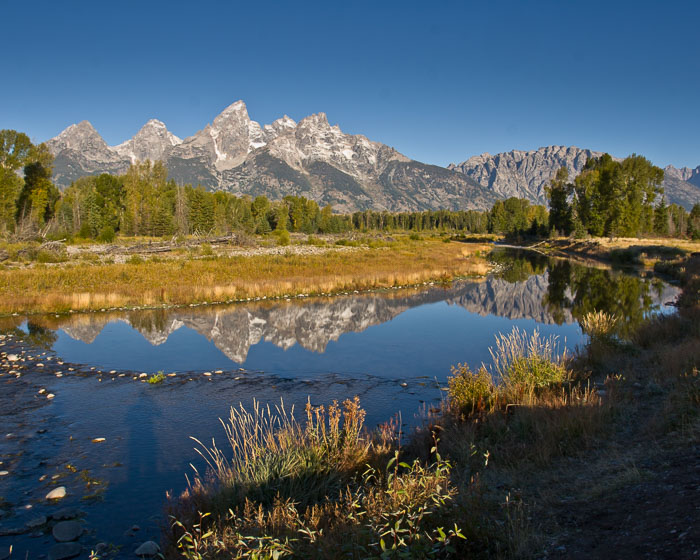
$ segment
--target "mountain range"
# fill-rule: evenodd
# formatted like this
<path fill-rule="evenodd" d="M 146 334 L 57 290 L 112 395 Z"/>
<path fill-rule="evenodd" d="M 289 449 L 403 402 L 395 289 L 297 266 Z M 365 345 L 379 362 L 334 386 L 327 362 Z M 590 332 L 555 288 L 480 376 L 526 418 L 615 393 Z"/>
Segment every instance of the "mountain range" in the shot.
<path fill-rule="evenodd" d="M 134 137 L 116 146 L 109 146 L 88 121 L 72 125 L 46 143 L 54 155 L 54 180 L 62 188 L 81 176 L 106 172 L 116 174 L 124 173 L 134 161 L 163 160 L 173 180 L 240 195 L 264 195 L 273 200 L 289 195 L 302 195 L 342 212 L 370 209 L 396 211 L 412 211 L 432 209 L 488 209 L 496 200 L 513 196 L 528 199 L 535 203 L 546 203 L 545 188 L 558 169 L 565 164 L 572 178 L 579 173 L 588 159 L 602 153 L 575 147 L 551 146 L 529 151 L 515 150 L 494 155 L 482 154 L 445 168 L 412 160 L 390 147 L 360 135 L 350 135 L 331 125 L 324 113 L 317 113 L 296 122 L 286 115 L 264 126 L 250 119 L 245 104 L 239 100 L 228 107 L 204 128 L 188 138 L 181 139 L 169 132 L 165 124 L 155 119 L 149 120 Z M 688 208 L 700 201 L 700 167 L 678 169 L 668 166 L 664 183 L 667 202 L 680 204 Z"/>
<path fill-rule="evenodd" d="M 279 199 L 286 195 L 302 195 L 345 212 L 366 209 L 405 211 L 443 208 L 448 209 L 489 208 L 498 197 L 463 174 L 412 160 L 392 148 L 359 135 L 344 134 L 337 126 L 331 126 L 324 113 L 313 114 L 297 123 L 286 115 L 265 127 L 250 119 L 245 104 L 239 100 L 228 107 L 202 130 L 183 140 L 170 133 L 162 122 L 151 119 L 132 139 L 111 148 L 87 120 L 71 126 L 46 143 L 55 156 L 54 179 L 59 186 L 65 187 L 80 176 L 104 172 L 124 173 L 133 161 L 146 159 L 163 160 L 171 177 L 179 183 L 199 184 L 213 190 L 225 190 L 237 195 L 265 195 L 271 199 Z"/>

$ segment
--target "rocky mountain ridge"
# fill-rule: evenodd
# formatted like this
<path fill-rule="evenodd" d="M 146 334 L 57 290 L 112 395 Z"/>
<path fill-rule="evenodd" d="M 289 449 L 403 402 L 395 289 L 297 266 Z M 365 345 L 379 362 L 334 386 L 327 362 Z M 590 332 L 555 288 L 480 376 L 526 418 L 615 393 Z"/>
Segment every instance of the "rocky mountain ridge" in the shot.
<path fill-rule="evenodd" d="M 528 151 L 515 150 L 493 155 L 486 153 L 472 157 L 458 164 L 449 164 L 448 169 L 462 173 L 503 198 L 513 197 L 526 198 L 535 203 L 547 204 L 545 188 L 561 167 L 567 167 L 571 180 L 580 173 L 587 160 L 593 157 L 600 157 L 603 153 L 571 146 L 548 146 Z M 688 209 L 700 201 L 700 166 L 694 169 L 685 167 L 680 169 L 667 165 L 663 184 L 666 202 L 680 204 Z"/>
<path fill-rule="evenodd" d="M 190 137 L 181 139 L 169 132 L 165 124 L 155 119 L 149 120 L 134 137 L 111 148 L 88 121 L 72 125 L 47 143 L 55 157 L 54 180 L 63 188 L 81 176 L 105 172 L 122 174 L 137 160 L 163 160 L 172 178 L 182 184 L 202 185 L 213 190 L 225 190 L 238 195 L 265 195 L 275 200 L 288 195 L 302 195 L 345 212 L 366 209 L 405 211 L 432 209 L 488 209 L 496 200 L 513 196 L 530 199 L 533 203 L 546 204 L 545 188 L 560 167 L 566 166 L 572 178 L 579 174 L 588 159 L 603 153 L 571 146 L 549 146 L 529 151 L 515 150 L 493 155 L 485 153 L 445 168 L 414 161 L 390 147 L 362 136 L 343 133 L 338 126 L 331 125 L 323 112 L 311 115 L 297 122 L 286 115 L 264 126 L 250 119 L 244 101 L 237 101 L 222 111 L 212 122 Z M 666 201 L 689 208 L 700 201 L 700 166 L 694 169 L 666 166 L 664 185 Z"/>
<path fill-rule="evenodd" d="M 338 126 L 332 126 L 323 112 L 311 115 L 297 123 L 286 115 L 270 124 L 262 126 L 249 118 L 245 103 L 239 100 L 228 107 L 203 129 L 182 141 L 170 132 L 162 122 L 151 119 L 132 139 L 110 148 L 88 121 L 71 126 L 47 143 L 55 157 L 54 178 L 59 186 L 66 186 L 80 176 L 104 172 L 124 173 L 133 161 L 147 159 L 164 161 L 171 177 L 180 183 L 199 184 L 214 190 L 225 190 L 238 195 L 265 195 L 274 200 L 287 195 L 302 195 L 315 200 L 321 205 L 332 204 L 336 210 L 349 211 L 368 209 L 407 211 L 444 208 L 449 209 L 489 208 L 498 197 L 463 174 L 412 160 L 392 148 L 362 136 L 343 133 Z"/>

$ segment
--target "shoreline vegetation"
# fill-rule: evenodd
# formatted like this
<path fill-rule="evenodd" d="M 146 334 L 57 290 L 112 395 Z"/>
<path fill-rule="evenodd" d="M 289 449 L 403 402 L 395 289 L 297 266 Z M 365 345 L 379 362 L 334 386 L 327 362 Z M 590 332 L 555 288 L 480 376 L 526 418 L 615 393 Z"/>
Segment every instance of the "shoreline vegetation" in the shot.
<path fill-rule="evenodd" d="M 119 238 L 110 244 L 90 243 L 69 244 L 61 242 L 0 244 L 0 315 L 81 312 L 168 307 L 341 294 L 349 292 L 417 286 L 432 282 L 447 282 L 464 277 L 483 277 L 495 268 L 488 255 L 504 238 L 492 235 L 461 235 L 448 232 L 380 233 L 373 234 L 289 235 L 270 234 L 263 236 L 236 234 L 215 238 Z M 683 239 L 644 238 L 588 239 L 551 238 L 526 241 L 509 247 L 529 249 L 547 255 L 636 268 L 674 277 L 688 255 L 700 251 L 700 242 Z"/>
<path fill-rule="evenodd" d="M 684 288 L 677 313 L 648 318 L 632 332 L 618 330 L 618 317 L 592 311 L 581 322 L 590 342 L 571 357 L 560 354 L 556 339 L 516 330 L 501 335 L 492 349 L 493 365 L 475 372 L 461 364 L 454 367 L 441 411 L 428 415 L 422 427 L 403 438 L 392 421 L 374 430 L 363 429 L 364 413 L 357 398 L 323 406 L 308 404 L 301 421 L 284 408 L 233 408 L 225 428 L 229 450 L 197 443 L 197 451 L 209 462 L 209 472 L 198 474 L 189 490 L 167 503 L 172 525 L 164 532 L 164 556 L 189 558 L 405 558 L 481 557 L 522 558 L 545 556 L 563 558 L 673 556 L 684 547 L 697 546 L 696 507 L 700 413 L 700 256 L 687 254 L 671 271 Z"/>
<path fill-rule="evenodd" d="M 436 235 L 398 234 L 394 236 L 321 237 L 298 235 L 281 241 L 275 237 L 249 238 L 244 246 L 221 243 L 192 242 L 186 245 L 175 243 L 165 251 L 153 251 L 158 244 L 140 242 L 114 246 L 116 255 L 102 252 L 99 245 L 76 250 L 57 242 L 43 249 L 38 246 L 26 245 L 4 248 L 13 264 L 5 264 L 0 273 L 0 314 L 92 311 L 127 307 L 166 306 L 208 303 L 228 303 L 253 299 L 320 295 L 410 286 L 431 282 L 445 282 L 468 276 L 484 276 L 492 269 L 485 257 L 491 249 L 487 243 L 468 244 L 450 243 L 448 237 Z"/>

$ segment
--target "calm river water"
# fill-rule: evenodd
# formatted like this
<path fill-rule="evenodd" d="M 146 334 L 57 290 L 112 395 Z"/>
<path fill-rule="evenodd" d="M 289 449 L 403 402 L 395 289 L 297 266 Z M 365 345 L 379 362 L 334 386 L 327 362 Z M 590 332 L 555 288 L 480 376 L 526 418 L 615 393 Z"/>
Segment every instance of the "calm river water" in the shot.
<path fill-rule="evenodd" d="M 41 351 L 28 352 L 20 380 L 3 372 L 0 385 L 19 392 L 0 400 L 5 412 L 0 444 L 0 491 L 0 553 L 13 544 L 13 558 L 40 557 L 55 543 L 46 527 L 24 532 L 27 523 L 65 508 L 80 508 L 86 533 L 79 540 L 88 550 L 101 541 L 121 546 L 118 557 L 133 557 L 133 547 L 148 539 L 158 540 L 166 491 L 182 492 L 193 463 L 201 468 L 189 437 L 222 440 L 221 417 L 227 417 L 230 406 L 253 402 L 303 406 L 308 397 L 315 405 L 359 395 L 371 427 L 400 413 L 406 430 L 420 422 L 420 411 L 440 401 L 451 366 L 464 361 L 474 368 L 489 361 L 495 334 L 509 332 L 514 327 L 558 336 L 561 347 L 572 351 L 585 341 L 577 321 L 588 311 L 602 309 L 624 317 L 621 329 L 628 329 L 648 314 L 668 311 L 679 290 L 662 282 L 611 271 L 513 253 L 500 254 L 503 272 L 483 280 L 440 286 L 313 299 L 177 309 L 20 318 L 5 325 L 5 334 L 19 331 Z M 59 504 L 49 504 L 43 497 L 58 484 L 65 486 L 68 494 Z M 143 383 L 140 374 L 177 373 L 156 386 Z M 55 394 L 49 402 L 39 390 Z"/>

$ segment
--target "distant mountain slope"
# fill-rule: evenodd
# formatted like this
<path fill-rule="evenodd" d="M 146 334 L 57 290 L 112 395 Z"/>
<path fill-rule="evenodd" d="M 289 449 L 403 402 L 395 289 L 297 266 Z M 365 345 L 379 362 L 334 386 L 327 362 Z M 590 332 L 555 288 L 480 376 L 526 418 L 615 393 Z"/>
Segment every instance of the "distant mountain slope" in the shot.
<path fill-rule="evenodd" d="M 491 155 L 487 153 L 472 157 L 462 163 L 449 165 L 448 169 L 460 172 L 502 197 L 512 196 L 529 199 L 533 202 L 546 204 L 545 188 L 560 168 L 566 165 L 571 179 L 580 173 L 586 161 L 592 157 L 599 157 L 603 153 L 575 147 L 549 146 L 529 151 L 515 150 L 508 152 Z M 696 203 L 700 202 L 700 166 L 695 169 L 684 168 L 678 169 L 668 165 L 665 169 L 665 179 L 663 183 L 667 203 L 676 203 L 689 209 Z"/>
<path fill-rule="evenodd" d="M 110 148 L 87 121 L 72 126 L 47 143 L 55 157 L 54 178 L 59 186 L 65 187 L 80 176 L 104 172 L 124 173 L 133 161 L 147 159 L 164 161 L 171 177 L 180 183 L 200 184 L 213 190 L 225 190 L 238 195 L 264 195 L 274 199 L 289 195 L 303 195 L 325 205 L 329 203 L 342 212 L 369 209 L 400 211 L 435 209 L 487 209 L 500 197 L 463 174 L 411 160 L 394 149 L 360 135 L 345 134 L 336 126 L 331 126 L 323 112 L 309 116 L 297 123 L 285 116 L 268 125 L 262 126 L 249 118 L 245 103 L 238 101 L 228 107 L 200 132 L 182 140 L 170 133 L 162 122 L 151 119 L 132 139 Z"/>

